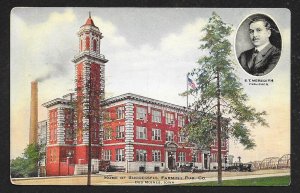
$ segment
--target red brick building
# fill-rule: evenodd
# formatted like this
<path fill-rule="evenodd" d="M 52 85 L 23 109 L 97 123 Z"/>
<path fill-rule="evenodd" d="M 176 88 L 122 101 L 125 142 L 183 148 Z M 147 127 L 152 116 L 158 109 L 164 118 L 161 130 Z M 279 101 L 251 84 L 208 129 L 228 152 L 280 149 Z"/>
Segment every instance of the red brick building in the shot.
<path fill-rule="evenodd" d="M 150 171 L 164 171 L 173 170 L 186 163 L 190 163 L 203 169 L 211 169 L 217 165 L 216 155 L 217 149 L 213 144 L 210 150 L 204 151 L 193 145 L 187 145 L 186 139 L 182 134 L 181 129 L 186 123 L 185 114 L 187 109 L 181 106 L 129 93 L 107 99 L 104 99 L 104 89 L 105 63 L 109 61 L 100 53 L 100 42 L 103 37 L 98 27 L 95 26 L 90 16 L 84 25 L 80 27 L 78 34 L 79 40 L 79 53 L 74 57 L 75 69 L 75 85 L 76 93 L 71 93 L 43 104 L 48 110 L 48 121 L 46 155 L 46 172 L 47 176 L 58 175 L 69 175 L 87 173 L 89 130 L 91 128 L 92 159 L 93 172 L 99 171 L 98 160 L 109 160 L 113 166 L 123 169 L 128 172 L 145 170 Z M 222 157 L 228 153 L 228 146 L 225 142 L 222 146 Z"/>

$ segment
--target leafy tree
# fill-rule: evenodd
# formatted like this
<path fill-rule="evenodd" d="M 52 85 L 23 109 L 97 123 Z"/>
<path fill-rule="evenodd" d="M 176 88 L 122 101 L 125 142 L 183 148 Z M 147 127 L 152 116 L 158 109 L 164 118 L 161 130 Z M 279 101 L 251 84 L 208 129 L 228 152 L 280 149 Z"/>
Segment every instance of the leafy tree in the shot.
<path fill-rule="evenodd" d="M 11 167 L 10 165 L 11 173 L 11 177 L 17 177 L 15 178 L 22 177 L 31 177 L 38 176 L 38 162 L 42 160 L 44 155 L 45 154 L 40 152 L 40 151 L 43 147 L 37 144 L 29 144 L 24 150 L 24 152 L 21 157 L 17 157 L 16 159 L 11 160 Z"/>
<path fill-rule="evenodd" d="M 238 141 L 247 149 L 252 149 L 256 146 L 251 134 L 251 128 L 258 124 L 264 126 L 268 126 L 263 116 L 266 115 L 266 111 L 258 112 L 252 107 L 247 105 L 248 98 L 244 91 L 241 83 L 235 72 L 234 62 L 230 59 L 231 55 L 231 44 L 227 38 L 231 34 L 232 30 L 231 26 L 223 22 L 217 14 L 213 13 L 208 23 L 202 30 L 205 34 L 201 40 L 200 50 L 207 54 L 199 59 L 195 68 L 188 75 L 192 76 L 196 82 L 196 89 L 191 89 L 182 94 L 185 95 L 190 94 L 195 97 L 195 101 L 191 105 L 191 110 L 189 113 L 189 123 L 185 129 L 189 137 L 189 141 L 192 142 L 205 149 L 209 149 L 215 138 L 218 142 L 218 183 L 222 184 L 221 140 L 227 140 L 231 137 Z"/>

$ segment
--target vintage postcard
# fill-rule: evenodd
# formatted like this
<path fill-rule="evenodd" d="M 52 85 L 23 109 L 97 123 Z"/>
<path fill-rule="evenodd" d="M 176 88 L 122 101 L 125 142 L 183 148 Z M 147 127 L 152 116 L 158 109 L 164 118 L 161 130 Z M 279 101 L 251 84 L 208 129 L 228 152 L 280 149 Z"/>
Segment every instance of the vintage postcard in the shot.
<path fill-rule="evenodd" d="M 291 165 L 290 161 L 291 107 L 290 97 L 291 55 L 291 15 L 289 10 L 284 8 L 96 8 L 16 7 L 11 10 L 10 21 L 10 69 L 11 100 L 10 157 L 11 183 L 17 185 L 74 185 L 183 186 L 289 186 Z"/>

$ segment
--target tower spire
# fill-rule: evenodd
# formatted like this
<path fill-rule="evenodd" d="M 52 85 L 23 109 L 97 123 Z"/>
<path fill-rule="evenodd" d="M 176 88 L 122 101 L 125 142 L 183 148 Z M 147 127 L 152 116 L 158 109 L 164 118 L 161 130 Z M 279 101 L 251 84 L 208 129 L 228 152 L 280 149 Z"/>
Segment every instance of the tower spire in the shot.
<path fill-rule="evenodd" d="M 89 18 L 91 18 L 91 12 L 89 10 Z"/>

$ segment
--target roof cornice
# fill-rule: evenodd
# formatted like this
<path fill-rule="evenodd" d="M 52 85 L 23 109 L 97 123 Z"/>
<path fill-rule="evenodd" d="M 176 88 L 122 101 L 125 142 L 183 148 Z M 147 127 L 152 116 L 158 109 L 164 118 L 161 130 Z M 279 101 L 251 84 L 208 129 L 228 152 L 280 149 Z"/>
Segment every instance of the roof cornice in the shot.
<path fill-rule="evenodd" d="M 135 94 L 129 93 L 125 93 L 127 94 L 124 94 L 107 99 L 103 100 L 103 106 L 107 105 L 121 101 L 128 100 L 132 100 L 137 101 L 144 102 L 148 103 L 165 107 L 176 109 L 182 111 L 186 111 L 186 107 L 181 106 L 166 102 L 150 98 Z"/>
<path fill-rule="evenodd" d="M 49 101 L 42 104 L 42 106 L 46 107 L 47 108 L 48 108 L 55 105 L 59 104 L 70 105 L 70 101 L 65 99 L 57 98 L 54 99 Z"/>

